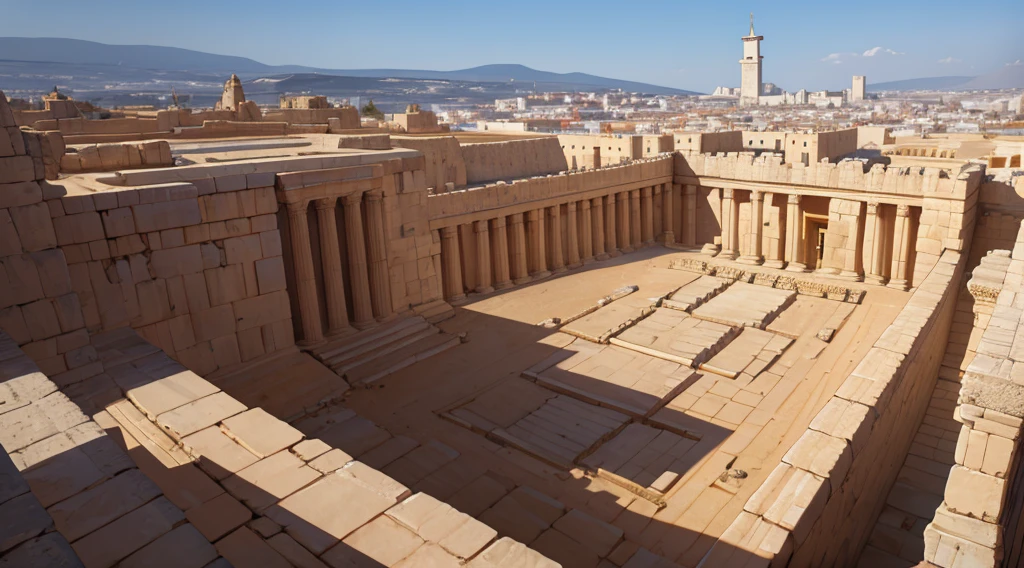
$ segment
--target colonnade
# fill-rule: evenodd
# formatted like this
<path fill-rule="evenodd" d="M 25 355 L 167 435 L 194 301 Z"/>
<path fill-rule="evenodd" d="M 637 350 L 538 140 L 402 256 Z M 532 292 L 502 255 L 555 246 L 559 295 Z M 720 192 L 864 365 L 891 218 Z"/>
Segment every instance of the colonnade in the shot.
<path fill-rule="evenodd" d="M 327 335 L 334 335 L 354 329 L 363 329 L 391 317 L 393 313 L 387 259 L 381 189 L 365 191 L 287 203 L 289 231 L 303 343 L 316 343 L 326 336 L 323 328 L 308 218 L 310 200 L 315 207 L 318 230 L 317 239 L 319 246 L 327 320 Z M 348 278 L 345 278 L 336 214 L 340 201 L 343 211 Z M 352 313 L 347 313 L 346 290 L 351 297 Z"/>
<path fill-rule="evenodd" d="M 463 300 L 468 292 L 486 293 L 526 283 L 587 264 L 608 259 L 661 242 L 677 243 L 677 234 L 683 234 L 684 244 L 696 244 L 696 187 L 687 185 L 682 194 L 683 221 L 677 232 L 674 220 L 674 191 L 671 183 L 662 183 L 590 198 L 572 198 L 539 204 L 537 208 L 505 214 L 495 210 L 495 217 L 442 226 L 439 230 L 444 298 L 451 303 Z M 472 245 L 467 245 L 466 235 L 472 230 Z"/>
<path fill-rule="evenodd" d="M 852 212 L 842 215 L 838 221 L 830 218 L 827 231 L 842 231 L 845 243 L 841 266 L 831 267 L 842 279 L 888 285 L 893 288 L 908 289 L 911 279 L 912 235 L 916 220 L 909 205 L 903 204 L 888 207 L 895 210 L 892 232 L 886 229 L 888 225 L 883 218 L 883 204 L 872 201 L 867 202 L 844 198 Z M 720 258 L 736 260 L 741 263 L 802 272 L 814 270 L 817 258 L 807 258 L 809 248 L 806 244 L 804 198 L 798 194 L 786 194 L 786 212 L 783 223 L 779 228 L 778 246 L 764 251 L 764 208 L 766 203 L 771 203 L 773 194 L 759 190 L 741 190 L 722 188 L 721 193 L 722 229 Z M 750 205 L 749 226 L 746 232 L 748 243 L 740 244 L 740 199 L 745 192 Z M 891 262 L 886 266 L 886 258 L 891 258 Z"/>

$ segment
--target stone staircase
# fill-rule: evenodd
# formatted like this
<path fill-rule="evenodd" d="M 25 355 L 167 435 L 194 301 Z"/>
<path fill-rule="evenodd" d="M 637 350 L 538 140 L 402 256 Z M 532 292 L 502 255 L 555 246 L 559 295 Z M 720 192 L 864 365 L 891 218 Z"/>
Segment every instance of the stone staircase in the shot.
<path fill-rule="evenodd" d="M 443 332 L 427 320 L 431 316 L 416 315 L 411 317 L 403 318 L 339 339 L 311 350 L 312 355 L 335 373 L 345 379 L 353 386 L 369 384 L 408 366 L 458 345 L 461 338 Z"/>

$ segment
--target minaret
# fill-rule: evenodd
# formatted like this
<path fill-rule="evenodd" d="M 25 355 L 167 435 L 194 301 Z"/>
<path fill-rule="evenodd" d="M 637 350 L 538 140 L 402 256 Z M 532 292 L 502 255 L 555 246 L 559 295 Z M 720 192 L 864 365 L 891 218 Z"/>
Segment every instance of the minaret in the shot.
<path fill-rule="evenodd" d="M 226 110 L 238 110 L 239 105 L 245 102 L 245 98 L 241 82 L 235 73 L 230 78 L 225 84 L 219 108 Z"/>
<path fill-rule="evenodd" d="M 756 36 L 754 29 L 753 13 L 750 17 L 750 30 L 749 35 L 741 38 L 743 42 L 743 58 L 740 62 L 741 68 L 741 83 L 740 106 L 755 106 L 759 104 L 759 97 L 762 91 L 762 77 L 760 47 L 760 42 L 764 36 Z"/>

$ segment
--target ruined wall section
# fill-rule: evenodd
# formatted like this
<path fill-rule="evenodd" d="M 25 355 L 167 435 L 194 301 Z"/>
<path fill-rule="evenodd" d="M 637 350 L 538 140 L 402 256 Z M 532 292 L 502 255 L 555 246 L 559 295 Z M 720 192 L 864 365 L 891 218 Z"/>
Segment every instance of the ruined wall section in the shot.
<path fill-rule="evenodd" d="M 458 141 L 452 136 L 434 137 L 421 137 L 391 136 L 392 144 L 398 147 L 414 149 L 424 154 L 425 164 L 426 182 L 428 187 L 440 192 L 445 190 L 446 184 L 451 183 L 457 188 L 464 187 L 467 183 L 467 173 L 462 151 Z"/>
<path fill-rule="evenodd" d="M 71 196 L 55 196 L 46 203 L 55 227 L 57 244 L 65 254 L 73 288 L 81 302 L 85 323 L 93 332 L 129 326 L 196 373 L 207 374 L 290 346 L 294 343 L 279 231 L 277 224 L 273 174 L 248 174 Z"/>
<path fill-rule="evenodd" d="M 466 170 L 466 183 L 472 185 L 498 180 L 510 180 L 533 176 L 558 173 L 569 169 L 556 137 L 540 137 L 530 139 L 461 145 L 461 151 Z"/>
<path fill-rule="evenodd" d="M 60 172 L 71 174 L 76 173 L 109 171 L 125 169 L 169 167 L 174 165 L 169 143 L 163 140 L 142 143 L 110 144 L 95 144 L 69 148 L 59 158 Z"/>
<path fill-rule="evenodd" d="M 0 326 L 57 384 L 70 384 L 85 376 L 92 376 L 99 366 L 95 350 L 91 347 L 80 300 L 75 292 L 64 251 L 59 246 L 59 228 L 51 217 L 49 186 L 45 182 L 46 170 L 39 145 L 33 143 L 32 135 L 20 131 L 4 95 L 0 91 Z"/>
<path fill-rule="evenodd" d="M 945 344 L 931 339 L 948 336 L 966 256 L 947 250 L 873 348 L 812 421 L 806 432 L 792 447 L 782 461 L 746 503 L 743 510 L 699 566 L 718 566 L 739 548 L 782 565 L 813 566 L 853 566 L 885 502 L 876 496 L 888 494 L 926 409 L 945 350 Z"/>

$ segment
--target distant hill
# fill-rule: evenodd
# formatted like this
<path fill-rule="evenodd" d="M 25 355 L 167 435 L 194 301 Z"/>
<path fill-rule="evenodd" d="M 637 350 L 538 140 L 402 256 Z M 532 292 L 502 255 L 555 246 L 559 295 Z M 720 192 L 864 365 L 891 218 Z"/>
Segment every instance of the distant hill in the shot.
<path fill-rule="evenodd" d="M 353 77 L 428 79 L 477 82 L 513 82 L 532 85 L 535 81 L 539 90 L 596 90 L 615 89 L 653 94 L 696 94 L 695 92 L 580 73 L 556 73 L 536 70 L 522 65 L 509 64 L 487 65 L 464 70 L 446 71 L 395 69 L 326 69 L 297 65 L 269 65 L 244 57 L 219 55 L 181 48 L 141 45 L 111 45 L 88 41 L 62 38 L 28 38 L 0 37 L 0 61 L 38 63 L 41 69 L 49 64 L 87 66 L 113 66 L 122 69 L 131 68 L 150 71 L 237 74 L 244 79 L 253 79 L 260 76 L 294 73 L 315 73 Z"/>
<path fill-rule="evenodd" d="M 868 91 L 904 91 L 927 90 L 987 90 L 1024 88 L 1024 65 L 1007 65 L 993 72 L 979 76 L 948 76 L 912 79 L 873 84 L 869 83 L 867 87 Z"/>
<path fill-rule="evenodd" d="M 867 90 L 872 92 L 883 91 L 903 91 L 926 90 L 942 90 L 955 89 L 976 78 L 975 77 L 965 76 L 944 76 L 940 77 L 935 77 L 911 79 L 902 80 L 878 83 L 868 83 Z"/>

